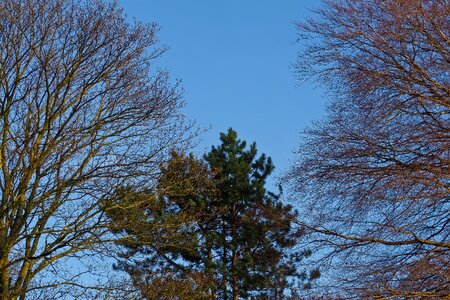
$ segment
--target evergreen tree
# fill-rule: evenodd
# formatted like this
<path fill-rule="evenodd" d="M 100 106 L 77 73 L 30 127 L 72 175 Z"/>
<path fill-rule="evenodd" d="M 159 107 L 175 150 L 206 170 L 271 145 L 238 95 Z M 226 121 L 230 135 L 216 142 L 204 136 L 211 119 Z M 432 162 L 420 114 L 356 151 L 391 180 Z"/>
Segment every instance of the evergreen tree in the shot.
<path fill-rule="evenodd" d="M 128 234 L 120 243 L 127 249 L 126 258 L 143 256 L 136 265 L 124 260 L 119 266 L 130 274 L 141 289 L 154 293 L 156 289 L 161 287 L 161 274 L 170 274 L 169 278 L 190 291 L 181 295 L 173 289 L 165 293 L 172 299 L 283 299 L 286 290 L 305 280 L 314 279 L 298 271 L 298 263 L 309 251 L 299 251 L 296 246 L 303 231 L 293 225 L 298 215 L 291 206 L 281 203 L 279 196 L 266 190 L 266 180 L 274 169 L 271 159 L 263 154 L 258 157 L 255 142 L 248 147 L 246 142 L 239 140 L 235 131 L 231 129 L 221 135 L 221 145 L 214 147 L 200 161 L 194 157 L 174 153 L 168 163 L 161 168 L 161 177 L 154 192 L 136 193 L 129 189 L 119 192 L 114 200 L 109 200 L 107 212 L 114 224 L 113 229 Z"/>
<path fill-rule="evenodd" d="M 132 278 L 135 285 L 146 299 L 211 299 L 211 294 L 214 289 L 214 281 L 210 271 L 212 266 L 208 259 L 208 251 L 212 254 L 212 247 L 208 245 L 208 238 L 206 234 L 212 222 L 213 215 L 205 199 L 213 198 L 214 188 L 207 169 L 203 163 L 192 156 L 184 156 L 173 151 L 171 158 L 167 164 L 161 167 L 161 177 L 155 190 L 138 192 L 136 187 L 128 187 L 117 191 L 115 197 L 105 202 L 105 211 L 110 219 L 110 229 L 114 232 L 122 235 L 118 243 L 125 251 L 119 254 L 122 259 L 115 267 L 120 270 L 126 271 Z"/>

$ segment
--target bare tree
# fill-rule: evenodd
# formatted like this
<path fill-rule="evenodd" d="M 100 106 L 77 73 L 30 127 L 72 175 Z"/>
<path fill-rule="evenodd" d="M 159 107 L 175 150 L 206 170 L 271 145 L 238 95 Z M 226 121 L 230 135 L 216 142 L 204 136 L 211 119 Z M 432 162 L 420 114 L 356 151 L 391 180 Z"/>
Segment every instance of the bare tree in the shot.
<path fill-rule="evenodd" d="M 98 0 L 75 1 L 67 0 L 2 0 L 0 4 L 0 252 L 0 299 L 24 299 L 26 294 L 44 295 L 46 286 L 60 298 L 64 294 L 57 294 L 58 286 L 83 288 L 83 274 L 74 274 L 68 269 L 77 270 L 80 266 L 66 265 L 68 258 L 80 259 L 95 250 L 106 232 L 101 211 L 97 204 L 118 186 L 150 182 L 167 150 L 189 138 L 184 135 L 188 127 L 179 110 L 182 104 L 177 84 L 171 84 L 166 72 L 149 73 L 153 60 L 165 51 L 156 46 L 156 26 L 137 23 L 130 24 L 114 2 Z M 93 290 L 100 290 L 93 284 Z"/>
<path fill-rule="evenodd" d="M 311 241 L 322 248 L 330 268 L 336 270 L 337 283 L 347 296 L 368 297 L 444 297 L 450 293 L 450 41 L 450 1 L 444 0 L 326 0 L 323 7 L 315 11 L 316 17 L 298 25 L 301 40 L 307 43 L 299 55 L 297 70 L 301 79 L 315 78 L 330 88 L 333 98 L 329 106 L 327 117 L 306 130 L 296 163 L 291 170 L 290 178 L 294 188 L 305 200 L 307 208 L 303 216 L 310 219 L 304 225 L 311 230 Z"/>

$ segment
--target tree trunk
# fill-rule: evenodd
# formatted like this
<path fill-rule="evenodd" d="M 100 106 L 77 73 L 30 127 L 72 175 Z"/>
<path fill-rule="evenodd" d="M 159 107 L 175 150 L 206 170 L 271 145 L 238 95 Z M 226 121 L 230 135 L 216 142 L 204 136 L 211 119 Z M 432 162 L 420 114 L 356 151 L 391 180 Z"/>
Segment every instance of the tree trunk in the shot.
<path fill-rule="evenodd" d="M 238 285 L 238 281 L 236 269 L 237 261 L 237 251 L 234 249 L 233 248 L 232 255 L 232 284 L 233 296 L 233 300 L 238 300 L 239 290 Z"/>
<path fill-rule="evenodd" d="M 227 277 L 228 275 L 226 271 L 223 274 L 223 300 L 227 300 L 228 299 L 227 290 L 227 284 L 228 286 Z M 223 253 L 222 262 L 226 270 L 227 262 L 227 250 L 225 244 L 223 248 Z"/>
<path fill-rule="evenodd" d="M 212 251 L 211 247 L 208 247 L 207 252 L 208 265 L 207 266 L 207 273 L 209 277 L 214 283 L 214 285 L 215 285 L 214 275 L 213 260 L 212 255 Z M 210 287 L 210 295 L 209 299 L 211 300 L 215 300 L 217 296 L 216 293 L 216 287 L 217 286 L 214 286 Z"/>
<path fill-rule="evenodd" d="M 7 264 L 7 260 L 3 259 L 1 260 L 0 261 L 0 299 L 3 300 L 9 300 L 9 284 L 10 278 L 9 271 L 6 265 Z"/>
<path fill-rule="evenodd" d="M 236 203 L 234 203 L 232 207 L 232 215 L 233 217 L 231 227 L 232 225 L 232 241 L 233 245 L 232 249 L 231 268 L 231 273 L 233 300 L 238 300 L 239 289 L 238 288 L 237 267 L 238 260 L 237 259 L 237 244 L 238 246 L 237 237 L 237 210 Z"/>

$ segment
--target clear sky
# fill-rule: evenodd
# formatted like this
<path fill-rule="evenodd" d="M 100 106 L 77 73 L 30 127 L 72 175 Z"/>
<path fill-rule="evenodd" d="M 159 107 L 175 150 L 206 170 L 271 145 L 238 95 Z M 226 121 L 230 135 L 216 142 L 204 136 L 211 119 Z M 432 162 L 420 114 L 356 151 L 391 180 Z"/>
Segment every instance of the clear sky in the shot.
<path fill-rule="evenodd" d="M 230 127 L 234 128 L 240 137 L 250 142 L 255 141 L 260 152 L 272 156 L 276 169 L 276 175 L 287 169 L 294 158 L 293 152 L 300 142 L 300 133 L 312 120 L 319 119 L 324 113 L 324 93 L 312 83 L 299 85 L 292 69 L 301 41 L 297 43 L 296 22 L 300 21 L 311 13 L 306 8 L 312 8 L 321 3 L 317 0 L 236 0 L 232 1 L 206 0 L 119 0 L 120 5 L 128 16 L 144 22 L 157 22 L 160 27 L 159 38 L 161 43 L 170 47 L 169 51 L 159 60 L 158 65 L 168 69 L 174 78 L 181 79 L 185 91 L 184 98 L 186 102 L 185 112 L 188 117 L 196 121 L 198 126 L 211 129 L 204 133 L 196 150 L 196 154 L 202 154 L 214 144 L 219 144 L 219 133 L 225 131 Z"/>

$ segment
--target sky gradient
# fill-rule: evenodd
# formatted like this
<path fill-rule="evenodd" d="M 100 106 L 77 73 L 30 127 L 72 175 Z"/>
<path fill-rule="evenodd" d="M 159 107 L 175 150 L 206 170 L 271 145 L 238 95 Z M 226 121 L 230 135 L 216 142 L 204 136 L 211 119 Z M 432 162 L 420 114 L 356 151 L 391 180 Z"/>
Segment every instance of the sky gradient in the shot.
<path fill-rule="evenodd" d="M 287 169 L 294 158 L 294 152 L 300 142 L 300 132 L 313 120 L 320 119 L 324 113 L 325 99 L 323 91 L 311 82 L 301 85 L 296 81 L 293 67 L 301 41 L 297 42 L 295 23 L 302 20 L 310 14 L 307 8 L 313 8 L 320 3 L 316 0 L 293 0 L 273 1 L 266 0 L 226 1 L 204 0 L 120 0 L 119 4 L 128 16 L 147 23 L 155 22 L 160 26 L 159 41 L 170 48 L 158 62 L 158 66 L 168 69 L 173 79 L 180 79 L 184 88 L 185 114 L 196 122 L 199 127 L 210 129 L 202 135 L 195 152 L 201 154 L 210 149 L 211 145 L 219 143 L 219 133 L 225 131 L 230 127 L 236 130 L 241 138 L 250 142 L 256 141 L 258 150 L 272 157 L 276 168 L 275 176 Z"/>

